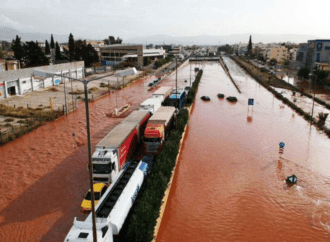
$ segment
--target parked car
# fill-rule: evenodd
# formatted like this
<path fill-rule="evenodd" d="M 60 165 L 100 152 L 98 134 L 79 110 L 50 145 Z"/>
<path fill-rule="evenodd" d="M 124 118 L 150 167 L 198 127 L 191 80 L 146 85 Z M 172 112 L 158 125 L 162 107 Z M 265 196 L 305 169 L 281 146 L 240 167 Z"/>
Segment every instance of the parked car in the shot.
<path fill-rule="evenodd" d="M 104 183 L 94 183 L 93 186 L 95 202 L 95 207 L 107 189 L 108 187 L 108 185 Z M 81 204 L 81 208 L 82 212 L 87 212 L 91 211 L 91 191 L 89 190 Z"/>

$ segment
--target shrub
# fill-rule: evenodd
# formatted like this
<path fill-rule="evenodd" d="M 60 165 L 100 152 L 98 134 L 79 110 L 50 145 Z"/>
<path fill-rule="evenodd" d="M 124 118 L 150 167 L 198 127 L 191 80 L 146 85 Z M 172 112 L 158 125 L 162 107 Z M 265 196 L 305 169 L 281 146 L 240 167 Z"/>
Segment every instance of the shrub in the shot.
<path fill-rule="evenodd" d="M 145 183 L 144 191 L 139 194 L 136 205 L 132 209 L 127 219 L 128 223 L 124 224 L 123 228 L 119 237 L 118 241 L 137 242 L 143 242 L 152 241 L 154 230 L 165 191 L 171 178 L 173 169 L 176 163 L 176 159 L 178 155 L 182 134 L 188 121 L 189 113 L 187 109 L 181 109 L 177 117 L 178 121 L 178 129 L 172 131 L 163 148 L 158 156 L 155 160 L 151 169 L 151 172 Z"/>
<path fill-rule="evenodd" d="M 85 93 L 81 90 L 77 89 L 77 90 L 70 91 L 69 94 L 76 95 L 84 94 Z"/>
<path fill-rule="evenodd" d="M 298 72 L 298 74 L 297 72 L 298 77 L 308 79 L 310 71 L 310 69 L 306 68 L 301 68 Z"/>
<path fill-rule="evenodd" d="M 3 121 L 6 122 L 11 122 L 15 120 L 12 118 L 7 118 Z"/>

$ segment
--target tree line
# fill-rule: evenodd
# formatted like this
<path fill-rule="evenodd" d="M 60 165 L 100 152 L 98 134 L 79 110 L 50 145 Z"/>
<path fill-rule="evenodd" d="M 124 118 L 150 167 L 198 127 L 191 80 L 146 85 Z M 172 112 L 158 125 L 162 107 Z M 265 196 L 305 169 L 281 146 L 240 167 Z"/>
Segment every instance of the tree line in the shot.
<path fill-rule="evenodd" d="M 47 56 L 51 55 L 51 50 L 55 51 L 55 60 L 60 61 L 84 61 L 86 67 L 90 67 L 95 63 L 99 62 L 99 58 L 96 50 L 91 44 L 87 44 L 85 40 L 79 40 L 75 41 L 71 32 L 69 38 L 69 43 L 68 49 L 63 47 L 63 51 L 60 50 L 60 46 L 58 42 L 54 42 L 53 34 L 51 36 L 50 43 L 46 40 L 44 49 L 40 48 L 38 41 L 30 41 L 23 43 L 21 42 L 21 38 L 17 35 L 15 40 L 12 41 L 11 49 L 14 51 L 14 55 L 16 59 L 20 61 L 25 67 L 31 67 L 36 66 L 49 65 L 49 59 Z"/>

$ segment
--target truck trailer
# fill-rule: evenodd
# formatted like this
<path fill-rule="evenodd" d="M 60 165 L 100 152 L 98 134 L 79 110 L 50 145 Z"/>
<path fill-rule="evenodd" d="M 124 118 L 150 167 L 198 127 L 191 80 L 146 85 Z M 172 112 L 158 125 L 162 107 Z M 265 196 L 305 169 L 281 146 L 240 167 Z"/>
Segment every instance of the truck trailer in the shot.
<path fill-rule="evenodd" d="M 113 182 L 120 171 L 136 149 L 137 146 L 143 136 L 145 127 L 150 116 L 150 113 L 145 111 L 135 111 L 130 115 L 123 121 L 119 124 L 100 141 L 95 147 L 96 149 L 92 156 L 93 170 L 93 182 L 99 182 L 107 183 L 109 184 Z"/>
<path fill-rule="evenodd" d="M 140 161 L 131 161 L 126 164 L 117 177 L 107 190 L 95 208 L 96 212 L 96 233 L 98 242 L 113 242 L 113 235 L 118 235 L 133 204 L 140 190 L 148 170 L 149 162 L 143 159 Z M 78 221 L 75 217 L 72 227 L 63 242 L 89 242 L 93 241 L 92 213 L 91 212 L 85 221 Z"/>
<path fill-rule="evenodd" d="M 152 114 L 153 114 L 158 110 L 161 105 L 162 101 L 159 99 L 153 98 L 149 98 L 147 99 L 143 102 L 140 105 L 140 110 L 143 110 L 148 111 Z"/>
<path fill-rule="evenodd" d="M 145 130 L 143 139 L 145 147 L 147 154 L 157 154 L 159 151 L 164 142 L 174 120 L 175 112 L 175 107 L 167 106 L 161 106 L 154 114 L 149 120 L 148 122 Z"/>
<path fill-rule="evenodd" d="M 171 94 L 173 90 L 172 89 L 170 86 L 162 86 L 164 87 L 160 87 L 157 91 L 152 94 L 152 98 L 160 99 L 162 103 L 166 104 L 166 102 Z"/>

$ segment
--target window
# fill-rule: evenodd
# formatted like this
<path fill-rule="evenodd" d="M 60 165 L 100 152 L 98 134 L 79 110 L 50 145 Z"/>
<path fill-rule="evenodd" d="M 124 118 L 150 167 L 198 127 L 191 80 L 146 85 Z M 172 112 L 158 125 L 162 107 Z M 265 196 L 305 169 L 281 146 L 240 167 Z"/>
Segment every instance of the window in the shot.
<path fill-rule="evenodd" d="M 101 196 L 104 194 L 107 188 L 107 186 L 104 186 L 101 192 Z"/>
<path fill-rule="evenodd" d="M 161 138 L 144 138 L 144 142 L 160 142 L 161 140 Z"/>
<path fill-rule="evenodd" d="M 25 81 L 21 82 L 24 84 L 27 82 Z"/>
<path fill-rule="evenodd" d="M 95 174 L 99 174 L 110 173 L 111 171 L 111 163 L 107 163 L 109 164 L 93 164 L 93 171 Z"/>
<path fill-rule="evenodd" d="M 79 234 L 78 238 L 87 238 L 89 234 L 90 233 L 83 233 L 83 232 Z"/>

